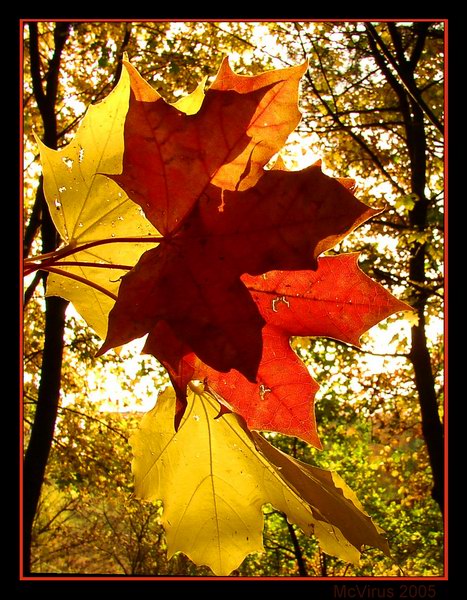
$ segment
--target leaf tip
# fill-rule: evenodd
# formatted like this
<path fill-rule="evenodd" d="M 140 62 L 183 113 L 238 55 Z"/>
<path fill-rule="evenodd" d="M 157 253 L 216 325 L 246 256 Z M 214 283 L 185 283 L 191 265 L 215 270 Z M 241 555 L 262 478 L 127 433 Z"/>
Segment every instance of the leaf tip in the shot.
<path fill-rule="evenodd" d="M 137 101 L 146 102 L 154 102 L 162 98 L 162 97 L 140 74 L 136 68 L 127 60 L 123 60 L 122 63 L 126 70 L 130 78 L 131 89 Z"/>
<path fill-rule="evenodd" d="M 181 424 L 182 419 L 185 413 L 187 405 L 187 401 L 186 394 L 184 395 L 177 393 L 176 396 L 175 412 L 174 417 L 174 426 L 175 432 L 178 432 Z"/>
<path fill-rule="evenodd" d="M 95 358 L 99 358 L 103 356 L 109 349 L 110 351 L 110 346 L 105 342 L 104 342 L 95 355 Z"/>

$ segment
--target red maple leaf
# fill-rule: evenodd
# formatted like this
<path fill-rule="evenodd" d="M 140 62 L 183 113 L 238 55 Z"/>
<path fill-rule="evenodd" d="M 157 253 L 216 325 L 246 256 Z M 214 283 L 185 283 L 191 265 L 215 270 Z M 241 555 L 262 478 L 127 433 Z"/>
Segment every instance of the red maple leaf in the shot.
<path fill-rule="evenodd" d="M 122 174 L 114 177 L 164 236 L 159 246 L 145 253 L 134 268 L 122 279 L 116 304 L 110 314 L 108 336 L 100 352 L 149 333 L 145 348 L 166 366 L 178 393 L 176 423 L 184 411 L 186 387 L 191 378 L 204 378 L 223 403 L 243 416 L 251 428 L 273 430 L 299 436 L 318 446 L 312 400 L 317 386 L 288 344 L 290 335 L 323 335 L 355 344 L 363 331 L 391 313 L 406 308 L 357 269 L 355 257 L 316 259 L 368 218 L 380 212 L 358 201 L 352 193 L 352 181 L 326 177 L 318 164 L 296 172 L 263 169 L 298 123 L 298 83 L 307 65 L 247 77 L 235 76 L 225 60 L 198 113 L 188 116 L 168 104 L 129 67 L 132 91 L 125 127 L 125 148 Z"/>
<path fill-rule="evenodd" d="M 314 412 L 314 399 L 318 386 L 303 363 L 292 349 L 289 342 L 291 336 L 327 337 L 359 347 L 361 335 L 377 323 L 396 312 L 411 309 L 406 303 L 398 300 L 358 268 L 358 253 L 318 258 L 318 270 L 288 271 L 271 271 L 260 276 L 243 275 L 242 278 L 266 323 L 263 329 L 263 352 L 258 370 L 256 382 L 250 382 L 237 370 L 221 373 L 205 364 L 163 324 L 151 334 L 146 343 L 145 351 L 158 356 L 170 374 L 180 399 L 180 408 L 182 412 L 184 391 L 188 382 L 193 379 L 204 379 L 210 390 L 216 394 L 223 405 L 242 415 L 250 429 L 276 431 L 299 437 L 317 447 L 321 447 L 316 428 Z"/>
<path fill-rule="evenodd" d="M 147 217 L 163 235 L 173 234 L 201 196 L 208 185 L 213 184 L 224 190 L 243 190 L 255 184 L 262 175 L 262 169 L 282 146 L 300 120 L 297 97 L 299 81 L 307 67 L 307 63 L 292 68 L 272 71 L 255 77 L 242 77 L 232 73 L 227 58 L 222 64 L 216 79 L 207 91 L 201 110 L 193 115 L 187 115 L 166 102 L 149 84 L 144 81 L 130 64 L 125 62 L 131 81 L 131 98 L 125 129 L 125 147 L 123 173 L 113 177 L 137 204 L 142 207 Z"/>

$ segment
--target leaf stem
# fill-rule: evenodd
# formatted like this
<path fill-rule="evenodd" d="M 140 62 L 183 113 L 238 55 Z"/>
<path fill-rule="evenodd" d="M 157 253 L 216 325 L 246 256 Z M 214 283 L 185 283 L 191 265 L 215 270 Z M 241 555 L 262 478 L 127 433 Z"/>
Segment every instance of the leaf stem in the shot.
<path fill-rule="evenodd" d="M 126 237 L 102 239 L 86 243 L 80 246 L 73 244 L 73 242 L 62 248 L 48 253 L 27 258 L 24 261 L 25 267 L 32 266 L 25 269 L 25 275 L 29 274 L 34 271 L 40 269 L 46 269 L 51 265 L 55 264 L 61 259 L 94 247 L 106 244 L 115 243 L 156 243 L 156 240 L 164 239 L 163 236 L 145 236 L 143 237 Z"/>
<path fill-rule="evenodd" d="M 98 268 L 117 269 L 130 271 L 133 267 L 133 266 L 121 264 L 107 263 L 98 263 L 86 261 L 61 261 L 54 263 L 57 268 L 65 266 L 70 267 L 87 267 Z M 31 272 L 35 270 L 47 269 L 50 265 L 41 263 L 31 263 L 31 268 L 27 270 Z"/>

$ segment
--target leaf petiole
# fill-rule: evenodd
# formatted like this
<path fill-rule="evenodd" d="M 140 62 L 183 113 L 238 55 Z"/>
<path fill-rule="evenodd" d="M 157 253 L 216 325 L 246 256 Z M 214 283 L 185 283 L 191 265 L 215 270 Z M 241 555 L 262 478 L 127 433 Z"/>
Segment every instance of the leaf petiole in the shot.
<path fill-rule="evenodd" d="M 83 267 L 102 268 L 113 269 L 126 270 L 130 270 L 134 267 L 130 265 L 107 263 L 99 263 L 84 261 L 61 261 L 54 264 L 58 267 L 64 267 L 62 266 L 72 267 Z M 37 265 L 36 264 L 37 270 L 45 269 L 49 266 L 41 263 Z"/>
<path fill-rule="evenodd" d="M 145 236 L 141 237 L 129 237 L 111 238 L 89 242 L 79 246 L 72 242 L 66 246 L 55 251 L 24 259 L 25 271 L 25 276 L 39 269 L 46 269 L 50 266 L 56 264 L 59 260 L 72 255 L 101 245 L 113 243 L 158 243 L 158 240 L 164 239 L 163 236 Z M 126 268 L 124 267 L 112 267 L 115 268 Z"/>

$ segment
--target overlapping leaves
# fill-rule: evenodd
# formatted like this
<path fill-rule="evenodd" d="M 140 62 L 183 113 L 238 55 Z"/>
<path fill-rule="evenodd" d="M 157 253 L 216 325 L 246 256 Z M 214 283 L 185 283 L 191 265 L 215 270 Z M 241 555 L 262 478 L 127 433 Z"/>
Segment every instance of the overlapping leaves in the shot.
<path fill-rule="evenodd" d="M 323 175 L 319 164 L 294 173 L 282 169 L 263 169 L 298 123 L 298 83 L 306 65 L 250 77 L 235 76 L 225 60 L 197 113 L 188 116 L 167 103 L 129 66 L 132 90 L 125 128 L 125 145 L 122 174 L 112 176 L 141 207 L 154 226 L 165 235 L 160 245 L 144 254 L 134 269 L 123 278 L 115 307 L 110 314 L 108 335 L 101 352 L 149 333 L 145 348 L 166 366 L 178 393 L 176 424 L 182 418 L 188 381 L 200 373 L 187 367 L 186 354 L 191 354 L 215 373 L 224 373 L 231 387 L 248 394 L 251 384 L 259 384 L 264 392 L 271 389 L 267 382 L 258 382 L 260 365 L 264 368 L 278 341 L 297 372 L 297 362 L 285 348 L 293 330 L 274 336 L 241 276 L 259 276 L 275 269 L 296 273 L 317 268 L 317 257 L 333 246 L 360 224 L 379 212 L 356 200 L 349 184 Z M 274 421 L 275 430 L 292 433 L 319 445 L 310 409 L 305 411 L 307 418 L 291 416 L 297 399 L 286 394 L 277 400 L 282 409 Z M 263 430 L 271 427 L 271 416 L 255 395 L 248 397 L 248 411 L 233 401 L 228 405 L 246 416 L 248 424 Z M 300 404 L 312 406 L 313 381 L 302 372 Z M 370 303 L 360 309 L 378 317 L 371 324 L 381 319 L 379 308 Z M 387 314 L 401 309 L 402 304 L 387 302 Z M 349 289 L 341 286 L 342 298 L 336 297 L 337 303 L 347 301 Z M 297 378 L 291 371 L 291 381 Z"/>
<path fill-rule="evenodd" d="M 157 242 L 158 232 L 118 185 L 102 173 L 117 173 L 121 171 L 124 144 L 123 129 L 128 107 L 130 84 L 129 75 L 124 71 L 117 87 L 100 103 L 90 107 L 73 141 L 61 150 L 53 150 L 39 142 L 44 181 L 44 191 L 53 221 L 63 241 L 64 245 L 56 255 L 41 261 L 40 266 L 50 271 L 47 283 L 47 294 L 58 295 L 70 300 L 92 328 L 103 338 L 107 333 L 108 315 L 115 302 L 121 278 L 138 260 L 150 241 Z"/>
<path fill-rule="evenodd" d="M 262 505 L 269 503 L 286 514 L 289 522 L 296 524 L 307 534 L 315 534 L 324 551 L 350 562 L 357 562 L 363 545 L 374 546 L 389 554 L 388 544 L 381 531 L 364 511 L 355 496 L 338 475 L 292 459 L 272 446 L 258 434 L 250 432 L 236 414 L 226 414 L 216 420 L 217 402 L 203 390 L 189 392 L 187 409 L 177 432 L 173 429 L 173 390 L 169 389 L 159 396 L 155 408 L 144 416 L 139 429 L 131 439 L 134 455 L 133 467 L 136 479 L 136 494 L 147 500 L 162 500 L 164 504 L 163 523 L 166 531 L 169 557 L 181 550 L 197 564 L 207 564 L 218 575 L 227 575 L 240 564 L 248 553 L 263 550 L 262 530 L 263 522 Z"/>
<path fill-rule="evenodd" d="M 362 333 L 394 312 L 409 309 L 358 269 L 358 255 L 321 256 L 362 223 L 381 211 L 361 203 L 353 194 L 353 181 L 325 176 L 319 163 L 297 172 L 288 172 L 278 160 L 272 169 L 265 168 L 299 122 L 298 87 L 307 64 L 250 77 L 236 76 L 225 59 L 213 83 L 205 93 L 201 85 L 192 95 L 171 106 L 127 62 L 120 82 L 108 99 L 90 110 L 71 145 L 58 152 L 41 146 L 46 198 L 65 247 L 31 264 L 50 271 L 48 293 L 66 296 L 105 340 L 100 353 L 147 334 L 144 350 L 154 355 L 168 370 L 177 398 L 165 394 L 144 422 L 134 444 L 136 487 L 145 498 L 163 498 L 170 551 L 184 550 L 195 560 L 223 573 L 233 569 L 245 554 L 261 547 L 260 505 L 271 500 L 307 533 L 316 532 L 325 550 L 352 561 L 363 543 L 387 547 L 360 507 L 347 488 L 337 505 L 344 511 L 327 515 L 323 500 L 329 492 L 336 501 L 346 484 L 336 484 L 336 477 L 284 457 L 249 430 L 267 430 L 297 436 L 320 448 L 313 407 L 317 385 L 289 345 L 291 335 L 331 337 L 357 346 Z M 196 505 L 206 516 L 204 531 L 183 520 L 172 489 L 202 485 L 173 468 L 179 459 L 194 473 L 209 466 L 205 481 L 213 483 L 223 467 L 222 445 L 234 430 L 254 461 L 241 472 L 252 485 L 258 476 L 266 487 L 250 506 L 242 505 L 245 489 L 232 502 L 253 528 L 248 535 L 222 527 L 219 509 L 226 495 L 219 486 L 211 499 Z M 187 390 L 192 380 L 204 380 L 204 393 L 190 399 L 189 407 L 204 411 L 203 432 L 187 419 Z M 175 460 L 172 453 L 148 451 L 166 435 L 173 436 L 190 432 Z M 366 533 L 362 538 L 338 521 L 348 510 Z M 189 443 L 211 451 L 209 461 L 198 465 Z M 213 421 L 220 404 L 220 413 L 236 412 Z M 175 428 L 167 422 L 168 413 L 175 417 Z M 171 527 L 178 518 L 180 530 Z M 225 466 L 230 460 L 225 446 Z M 213 447 L 217 457 L 215 473 Z"/>

